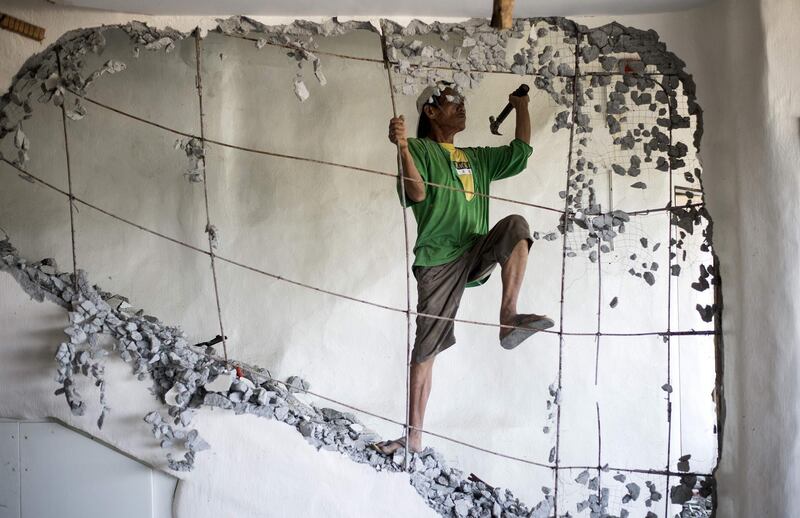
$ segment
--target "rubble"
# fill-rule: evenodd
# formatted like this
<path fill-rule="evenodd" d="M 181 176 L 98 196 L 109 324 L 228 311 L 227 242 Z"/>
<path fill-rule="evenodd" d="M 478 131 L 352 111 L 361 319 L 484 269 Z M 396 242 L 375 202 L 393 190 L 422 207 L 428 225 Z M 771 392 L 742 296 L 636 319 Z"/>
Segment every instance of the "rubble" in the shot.
<path fill-rule="evenodd" d="M 197 454 L 212 447 L 190 426 L 193 413 L 201 407 L 219 408 L 237 414 L 248 413 L 281 421 L 295 428 L 314 448 L 337 451 L 356 462 L 368 464 L 378 471 L 402 472 L 405 453 L 401 449 L 390 458 L 367 447 L 381 438 L 362 424 L 354 414 L 301 402 L 292 394 L 309 390 L 311 384 L 295 375 L 282 382 L 274 379 L 259 367 L 240 368 L 241 376 L 222 359 L 209 356 L 188 344 L 182 331 L 132 308 L 121 308 L 123 297 L 105 292 L 90 284 L 84 271 L 78 270 L 76 279 L 72 274 L 59 272 L 53 259 L 31 264 L 19 256 L 9 241 L 0 240 L 0 270 L 10 273 L 27 293 L 40 302 L 47 298 L 68 310 L 70 325 L 65 330 L 67 338 L 56 350 L 58 396 L 63 394 L 74 415 L 85 415 L 88 406 L 75 388 L 76 377 L 81 376 L 93 377 L 99 390 L 100 402 L 99 428 L 109 410 L 105 398 L 104 358 L 115 351 L 129 365 L 139 381 L 150 380 L 152 393 L 166 408 L 166 413 L 155 409 L 142 418 L 161 447 L 170 451 L 166 457 L 169 468 L 176 471 L 193 470 Z M 548 516 L 554 500 L 549 493 L 531 510 L 509 491 L 466 479 L 460 470 L 448 466 L 441 454 L 430 448 L 410 455 L 410 482 L 431 508 L 447 517 L 457 505 L 465 517 L 479 509 L 497 510 L 504 517 Z M 103 346 L 102 335 L 113 338 L 114 346 Z M 558 391 L 553 389 L 553 400 L 558 402 Z"/>

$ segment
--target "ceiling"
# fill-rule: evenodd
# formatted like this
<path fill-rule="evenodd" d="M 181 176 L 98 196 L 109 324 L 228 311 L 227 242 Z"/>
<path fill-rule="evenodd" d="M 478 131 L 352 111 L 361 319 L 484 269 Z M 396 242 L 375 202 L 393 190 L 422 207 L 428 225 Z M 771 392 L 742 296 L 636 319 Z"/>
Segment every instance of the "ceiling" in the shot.
<path fill-rule="evenodd" d="M 402 3 L 390 0 L 373 0 L 369 2 L 362 0 L 227 0 L 223 2 L 216 0 L 49 0 L 57 4 L 122 12 L 159 15 L 208 15 L 231 14 L 287 16 L 384 16 L 451 17 L 462 18 L 491 16 L 492 0 L 407 0 Z M 709 2 L 705 0 L 517 0 L 514 13 L 517 17 L 588 15 L 615 15 L 684 10 Z"/>

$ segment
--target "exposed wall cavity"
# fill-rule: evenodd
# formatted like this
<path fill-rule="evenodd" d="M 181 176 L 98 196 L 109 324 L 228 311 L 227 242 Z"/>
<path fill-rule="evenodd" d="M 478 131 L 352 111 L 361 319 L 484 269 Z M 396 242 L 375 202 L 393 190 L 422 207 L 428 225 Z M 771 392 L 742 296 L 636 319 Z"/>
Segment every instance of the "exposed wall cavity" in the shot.
<path fill-rule="evenodd" d="M 246 59 L 235 54 L 203 55 L 204 35 L 151 28 L 140 22 L 68 32 L 48 49 L 28 60 L 0 102 L 0 158 L 23 179 L 49 188 L 69 198 L 74 272 L 60 271 L 52 258 L 29 263 L 5 240 L 0 242 L 0 263 L 34 299 L 53 301 L 70 311 L 67 338 L 56 349 L 58 391 L 75 415 L 85 415 L 87 404 L 75 387 L 77 376 L 93 378 L 99 394 L 98 428 L 111 410 L 105 396 L 104 357 L 116 353 L 141 381 L 149 380 L 157 406 L 143 418 L 166 453 L 170 470 L 190 471 L 209 445 L 192 426 L 192 416 L 203 406 L 276 419 L 296 428 L 315 448 L 336 451 L 378 471 L 409 472 L 412 485 L 431 508 L 445 516 L 588 516 L 594 517 L 670 516 L 683 509 L 707 516 L 717 459 L 716 436 L 700 437 L 706 452 L 697 469 L 692 454 L 673 450 L 673 432 L 681 432 L 671 412 L 684 402 L 675 393 L 676 375 L 672 349 L 711 347 L 718 359 L 721 304 L 711 220 L 705 208 L 700 165 L 696 157 L 702 134 L 702 112 L 696 102 L 695 86 L 682 61 L 666 49 L 656 33 L 613 24 L 591 29 L 563 18 L 518 19 L 511 30 L 497 32 L 480 19 L 454 24 L 413 22 L 405 27 L 384 19 L 379 29 L 368 22 L 304 22 L 271 27 L 240 16 L 219 20 L 217 34 L 258 49 L 282 48 L 292 73 L 285 85 L 301 104 L 313 102 L 314 90 L 307 82 L 312 74 L 319 88 L 339 79 L 338 71 L 324 62 L 344 57 L 380 65 L 392 81 L 392 103 L 403 103 L 427 86 L 450 80 L 463 93 L 478 95 L 492 81 L 515 76 L 532 85 L 549 118 L 546 124 L 565 166 L 558 174 L 541 177 L 545 200 L 538 204 L 494 196 L 542 212 L 533 236 L 539 245 L 557 246 L 550 276 L 559 279 L 559 329 L 552 353 L 559 363 L 548 381 L 542 435 L 531 440 L 547 444 L 548 457 L 526 463 L 546 470 L 550 479 L 532 501 L 454 468 L 434 447 L 406 458 L 405 451 L 386 458 L 368 447 L 381 438 L 354 413 L 308 404 L 294 394 L 311 393 L 308 381 L 296 375 L 282 381 L 247 358 L 229 358 L 215 265 L 240 268 L 281 281 L 288 280 L 227 256 L 228 230 L 209 215 L 209 163 L 233 149 L 391 177 L 395 173 L 261 150 L 216 139 L 207 135 L 203 66 L 212 58 L 225 85 L 225 60 Z M 50 104 L 60 108 L 70 171 L 68 125 L 90 117 L 89 103 L 173 133 L 174 151 L 187 155 L 181 170 L 165 172 L 204 191 L 204 246 L 175 239 L 75 196 L 70 175 L 66 190 L 43 178 L 30 164 L 39 150 L 25 131 L 30 119 Z M 75 263 L 75 221 L 78 206 L 105 214 L 130 227 L 167 239 L 210 259 L 220 339 L 194 344 L 180 328 L 147 314 L 123 295 L 102 291 Z M 665 378 L 657 382 L 655 400 L 666 405 L 666 465 L 622 466 L 602 461 L 600 404 L 592 405 L 589 415 L 574 416 L 562 407 L 570 386 L 560 358 L 582 340 L 593 350 L 594 381 L 586 391 L 599 390 L 601 341 L 645 337 L 664 363 Z M 130 61 L 142 59 L 143 52 L 195 54 L 186 61 L 195 74 L 199 131 L 177 130 L 92 99 L 92 86 L 109 76 L 128 73 Z M 575 464 L 564 460 L 568 442 L 561 433 L 586 427 L 584 442 L 597 440 L 596 462 Z M 379 47 L 354 58 L 325 43 L 347 35 L 381 40 Z M 702 373 L 713 380 L 714 434 L 721 433 L 722 385 L 712 366 Z M 122 30 L 130 56 L 104 59 L 108 38 L 117 38 Z M 347 295 L 290 280 L 293 284 L 342 298 Z M 649 314 L 639 317 L 638 305 L 650 305 Z M 357 300 L 395 312 L 403 309 Z M 575 388 L 570 397 L 580 401 L 582 389 Z M 630 391 L 653 389 L 631 383 Z M 570 312 L 581 314 L 574 324 L 569 319 Z"/>

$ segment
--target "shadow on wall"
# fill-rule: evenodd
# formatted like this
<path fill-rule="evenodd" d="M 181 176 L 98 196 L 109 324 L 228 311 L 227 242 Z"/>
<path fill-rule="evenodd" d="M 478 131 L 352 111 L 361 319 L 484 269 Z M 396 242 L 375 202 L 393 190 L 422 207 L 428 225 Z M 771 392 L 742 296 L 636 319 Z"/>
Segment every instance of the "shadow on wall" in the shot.
<path fill-rule="evenodd" d="M 716 462 L 718 388 L 715 377 L 717 279 L 696 149 L 703 128 L 691 78 L 653 33 L 613 24 L 592 30 L 561 18 L 516 20 L 512 31 L 496 32 L 479 20 L 456 24 L 381 24 L 386 47 L 375 27 L 359 22 L 267 26 L 235 16 L 204 37 L 132 24 L 73 32 L 26 63 L 0 105 L 3 199 L 0 222 L 26 257 L 47 255 L 92 275 L 60 273 L 53 262 L 27 263 L 7 245 L 3 250 L 6 267 L 31 294 L 47 295 L 70 311 L 69 341 L 58 349 L 59 383 L 74 414 L 85 414 L 86 404 L 74 384 L 79 374 L 96 380 L 101 390 L 99 426 L 108 412 L 100 333 L 114 337 L 119 355 L 167 406 L 145 417 L 175 470 L 189 469 L 208 444 L 190 424 L 202 404 L 278 419 L 295 427 L 316 447 L 339 451 L 380 471 L 411 470 L 411 482 L 430 507 L 443 514 L 497 506 L 513 515 L 588 508 L 608 513 L 679 513 L 697 485 L 706 496 Z M 468 145 L 503 145 L 511 138 L 488 134 L 486 123 L 520 82 L 530 83 L 535 155 L 521 176 L 498 183 L 491 196 L 491 220 L 516 212 L 530 221 L 535 242 L 529 268 L 540 277 L 524 286 L 520 302 L 557 318 L 558 330 L 509 355 L 495 346 L 498 278 L 465 297 L 457 327 L 458 343 L 439 363 L 426 436 L 433 449 L 414 456 L 383 457 L 365 447 L 381 436 L 402 435 L 405 412 L 406 305 L 414 307 L 414 294 L 405 292 L 403 242 L 409 254 L 413 237 L 404 235 L 395 189 L 394 150 L 384 139 L 387 121 L 396 111 L 413 114 L 415 93 L 439 80 L 453 81 L 466 95 L 470 123 L 462 137 Z M 468 466 L 481 480 L 470 480 L 447 463 Z M 216 349 L 191 346 L 224 334 Z M 333 400 L 332 409 L 318 409 L 321 394 Z M 301 375 L 282 382 L 275 377 L 287 371 Z"/>

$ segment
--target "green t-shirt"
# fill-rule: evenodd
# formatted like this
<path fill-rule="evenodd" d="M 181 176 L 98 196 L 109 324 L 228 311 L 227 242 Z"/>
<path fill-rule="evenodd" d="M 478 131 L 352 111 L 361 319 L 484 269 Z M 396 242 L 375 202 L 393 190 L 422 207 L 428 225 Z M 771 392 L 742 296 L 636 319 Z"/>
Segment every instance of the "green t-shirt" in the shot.
<path fill-rule="evenodd" d="M 438 143 L 431 139 L 408 138 L 409 150 L 424 181 L 452 187 L 447 189 L 426 184 L 426 198 L 421 202 L 406 201 L 406 205 L 412 207 L 418 227 L 418 235 L 414 248 L 416 266 L 435 266 L 450 262 L 458 258 L 474 244 L 478 238 L 488 233 L 489 197 L 471 195 L 469 191 L 489 195 L 491 181 L 511 177 L 523 171 L 532 152 L 532 146 L 516 138 L 509 145 L 494 147 L 454 148 L 450 145 Z M 398 176 L 397 187 L 398 195 L 402 201 L 401 183 Z"/>

